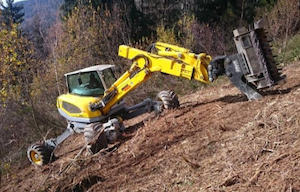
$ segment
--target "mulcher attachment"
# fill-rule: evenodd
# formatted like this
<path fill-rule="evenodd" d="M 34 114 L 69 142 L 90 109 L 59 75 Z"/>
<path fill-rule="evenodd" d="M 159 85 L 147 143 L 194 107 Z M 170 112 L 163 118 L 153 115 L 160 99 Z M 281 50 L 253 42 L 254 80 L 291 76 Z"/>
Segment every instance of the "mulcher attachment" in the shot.
<path fill-rule="evenodd" d="M 262 94 L 257 90 L 270 87 L 277 84 L 285 78 L 277 67 L 263 26 L 264 26 L 268 23 L 264 20 L 260 20 L 259 22 L 255 23 L 247 29 L 244 27 L 233 31 L 234 35 L 234 39 L 238 52 L 238 54 L 228 56 L 218 57 L 212 60 L 208 69 L 209 73 L 210 81 L 214 81 L 218 76 L 225 73 L 235 86 L 243 92 L 247 96 L 249 100 L 255 100 L 261 98 Z"/>

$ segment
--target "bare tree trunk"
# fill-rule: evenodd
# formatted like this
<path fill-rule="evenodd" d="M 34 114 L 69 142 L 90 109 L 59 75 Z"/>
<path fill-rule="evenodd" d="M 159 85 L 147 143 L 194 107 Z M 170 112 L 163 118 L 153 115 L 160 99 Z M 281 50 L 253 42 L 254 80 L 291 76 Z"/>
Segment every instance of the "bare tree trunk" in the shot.
<path fill-rule="evenodd" d="M 245 7 L 244 9 L 245 4 L 245 0 L 242 0 L 242 7 L 240 19 L 240 23 L 239 23 L 241 27 L 243 21 L 244 15 L 244 11 Z"/>
<path fill-rule="evenodd" d="M 2 115 L 2 114 L 5 114 L 7 109 L 7 107 L 4 107 L 4 108 L 1 113 L 1 117 L 2 116 L 2 120 L 0 124 L 0 131 L 2 129 L 6 119 L 8 119 L 3 117 L 5 115 Z"/>
<path fill-rule="evenodd" d="M 61 91 L 59 83 L 59 78 L 57 66 L 58 65 L 57 60 L 57 56 L 55 50 L 58 44 L 57 39 L 55 41 L 55 48 L 52 48 L 53 60 L 55 61 L 53 62 L 55 75 L 56 81 L 57 90 L 59 95 L 61 94 Z"/>

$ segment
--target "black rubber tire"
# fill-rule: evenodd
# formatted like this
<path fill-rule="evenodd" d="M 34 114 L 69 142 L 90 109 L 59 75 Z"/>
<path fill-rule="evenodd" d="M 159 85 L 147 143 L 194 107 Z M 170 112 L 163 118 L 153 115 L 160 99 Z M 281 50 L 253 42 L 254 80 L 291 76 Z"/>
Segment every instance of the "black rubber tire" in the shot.
<path fill-rule="evenodd" d="M 88 144 L 89 149 L 90 147 L 91 152 L 95 154 L 96 153 L 100 151 L 101 149 L 106 148 L 107 148 L 107 140 L 105 135 L 103 131 L 100 135 L 99 132 L 100 130 L 101 132 L 102 124 L 100 123 L 93 123 L 86 126 L 85 125 L 84 131 L 84 135 L 86 144 Z M 97 138 L 97 139 L 95 138 L 96 136 Z"/>
<path fill-rule="evenodd" d="M 166 110 L 174 109 L 178 108 L 180 104 L 179 103 L 178 97 L 176 93 L 175 92 L 171 90 L 166 90 L 168 91 L 163 91 L 159 92 L 157 96 L 157 100 L 162 102 L 163 106 L 163 109 L 168 109 Z"/>
<path fill-rule="evenodd" d="M 41 166 L 47 164 L 53 160 L 54 158 L 54 154 L 52 154 L 53 150 L 54 149 L 50 149 L 44 142 L 37 142 L 29 147 L 27 151 L 27 155 L 29 160 L 33 165 L 37 166 Z"/>
<path fill-rule="evenodd" d="M 90 124 L 84 127 L 84 135 L 85 141 L 87 144 L 91 142 L 95 135 L 95 132 L 93 128 L 92 124 Z"/>

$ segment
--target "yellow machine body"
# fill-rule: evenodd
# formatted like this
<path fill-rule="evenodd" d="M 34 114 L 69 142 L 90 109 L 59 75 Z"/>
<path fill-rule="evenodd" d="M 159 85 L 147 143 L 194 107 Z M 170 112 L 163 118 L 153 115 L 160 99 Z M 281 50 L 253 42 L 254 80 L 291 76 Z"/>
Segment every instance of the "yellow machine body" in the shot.
<path fill-rule="evenodd" d="M 209 83 L 207 68 L 212 58 L 208 55 L 204 53 L 196 54 L 191 52 L 187 49 L 173 45 L 158 42 L 154 44 L 157 51 L 158 50 L 157 54 L 151 53 L 124 45 L 119 46 L 119 56 L 132 60 L 132 64 L 129 70 L 127 71 L 109 87 L 106 87 L 104 94 L 95 96 L 82 96 L 71 93 L 59 96 L 57 102 L 57 106 L 61 114 L 63 113 L 65 117 L 78 118 L 82 119 L 83 118 L 90 119 L 98 117 L 108 114 L 113 106 L 121 100 L 129 93 L 150 78 L 153 72 L 159 72 L 179 77 L 183 77 L 190 80 L 194 79 L 204 83 Z M 92 111 L 89 107 L 90 104 L 102 102 L 101 99 L 106 97 L 113 94 L 100 110 Z M 95 68 L 91 69 L 84 69 L 85 72 L 96 70 Z M 98 74 L 107 69 L 107 68 L 101 70 L 98 69 Z M 76 75 L 76 72 L 71 73 Z M 81 70 L 78 74 L 82 73 Z"/>
<path fill-rule="evenodd" d="M 263 22 L 257 22 L 250 26 L 249 29 L 242 28 L 235 31 L 235 42 L 239 53 L 227 56 L 219 56 L 213 59 L 205 53 L 196 54 L 185 48 L 165 43 L 158 42 L 149 46 L 146 51 L 141 50 L 125 45 L 120 45 L 118 55 L 132 61 L 132 66 L 121 77 L 117 79 L 114 74 L 114 65 L 99 65 L 86 68 L 80 70 L 65 74 L 68 88 L 68 93 L 58 97 L 57 102 L 57 107 L 60 114 L 67 119 L 68 125 L 66 130 L 56 138 L 36 143 L 29 147 L 27 151 L 28 159 L 35 165 L 43 165 L 51 162 L 54 149 L 74 132 L 79 133 L 84 132 L 87 149 L 91 152 L 95 153 L 111 144 L 115 142 L 122 131 L 126 131 L 122 120 L 127 120 L 152 111 L 160 112 L 166 109 L 175 109 L 179 107 L 179 101 L 177 95 L 172 90 L 162 91 L 157 95 L 157 100 L 153 100 L 148 98 L 141 102 L 132 106 L 127 107 L 122 99 L 133 90 L 149 79 L 154 72 L 159 72 L 177 77 L 181 77 L 191 80 L 195 80 L 204 83 L 214 82 L 220 75 L 226 75 L 235 86 L 251 100 L 262 98 L 262 96 L 258 89 L 266 88 L 277 84 L 286 78 L 279 71 L 273 58 L 272 53 L 263 28 L 262 29 Z M 95 136 L 97 136 L 97 142 L 92 143 Z M 100 133 L 98 138 L 96 132 Z"/>
<path fill-rule="evenodd" d="M 94 118 L 98 117 L 102 115 L 101 111 L 97 110 L 98 111 L 91 111 L 89 108 L 89 104 L 92 103 L 98 102 L 100 101 L 102 97 L 101 97 L 81 96 L 67 93 L 69 94 L 64 94 L 58 97 L 57 102 L 57 108 L 62 110 L 66 114 L 71 117 L 80 118 Z"/>

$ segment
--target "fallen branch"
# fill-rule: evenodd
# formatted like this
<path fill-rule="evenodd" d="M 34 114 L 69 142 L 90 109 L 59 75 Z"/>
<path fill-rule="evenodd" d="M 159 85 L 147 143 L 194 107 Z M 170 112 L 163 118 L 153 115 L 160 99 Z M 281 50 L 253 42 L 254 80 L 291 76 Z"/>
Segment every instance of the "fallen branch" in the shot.
<path fill-rule="evenodd" d="M 248 186 L 253 185 L 257 182 L 258 178 L 262 172 L 262 167 L 266 165 L 264 162 L 262 165 L 261 163 L 261 166 L 257 169 L 255 174 L 253 175 L 249 181 L 249 182 Z"/>
<path fill-rule="evenodd" d="M 52 151 L 49 163 L 49 172 L 45 180 L 42 185 L 43 186 L 44 186 L 46 182 L 50 177 L 51 172 L 52 174 L 52 169 L 51 164 L 50 164 L 52 160 L 54 157 L 54 153 L 56 149 L 56 148 Z"/>
<path fill-rule="evenodd" d="M 16 141 L 18 140 L 10 139 L 10 141 L 2 146 L 7 146 L 14 142 L 18 142 Z"/>
<path fill-rule="evenodd" d="M 72 161 L 61 171 L 58 173 L 58 177 L 59 176 L 64 172 L 67 172 L 73 165 L 77 160 L 78 158 L 86 148 L 88 144 L 86 144 L 86 146 L 85 144 L 83 148 L 82 146 L 82 148 Z"/>
<path fill-rule="evenodd" d="M 182 156 L 183 159 L 191 168 L 196 169 L 200 168 L 200 165 L 194 161 L 193 162 L 186 157 L 184 156 Z"/>
<path fill-rule="evenodd" d="M 273 163 L 277 163 L 285 158 L 289 156 L 289 154 L 284 154 L 274 160 Z"/>
<path fill-rule="evenodd" d="M 103 127 L 102 130 L 93 137 L 92 142 L 88 143 L 85 144 L 78 153 L 72 161 L 62 170 L 58 173 L 58 177 L 59 176 L 64 172 L 67 172 L 74 164 L 77 160 L 78 158 L 87 147 L 89 144 L 94 143 L 97 139 L 95 138 L 98 138 L 104 131 Z"/>
<path fill-rule="evenodd" d="M 240 178 L 239 175 L 235 175 L 233 176 L 228 178 L 223 182 L 224 183 L 219 186 L 222 187 L 224 187 L 222 186 L 228 187 L 240 182 L 240 180 L 239 182 Z"/>

